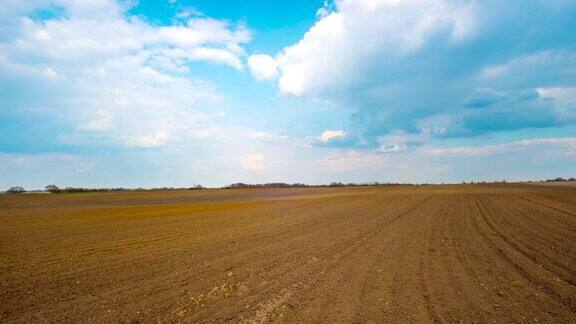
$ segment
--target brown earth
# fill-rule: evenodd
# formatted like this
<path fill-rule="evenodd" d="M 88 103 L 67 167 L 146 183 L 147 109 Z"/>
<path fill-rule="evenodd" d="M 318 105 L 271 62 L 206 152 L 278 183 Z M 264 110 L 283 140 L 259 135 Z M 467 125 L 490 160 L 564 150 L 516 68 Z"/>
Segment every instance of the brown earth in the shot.
<path fill-rule="evenodd" d="M 215 322 L 550 322 L 576 323 L 576 187 L 566 187 L 502 184 L 496 185 L 405 186 L 352 188 L 229 190 L 6 196 L 0 196 L 0 322 L 6 322 Z"/>
<path fill-rule="evenodd" d="M 576 181 L 544 181 L 540 182 L 531 182 L 529 183 L 535 185 L 554 186 L 571 186 L 576 187 Z"/>

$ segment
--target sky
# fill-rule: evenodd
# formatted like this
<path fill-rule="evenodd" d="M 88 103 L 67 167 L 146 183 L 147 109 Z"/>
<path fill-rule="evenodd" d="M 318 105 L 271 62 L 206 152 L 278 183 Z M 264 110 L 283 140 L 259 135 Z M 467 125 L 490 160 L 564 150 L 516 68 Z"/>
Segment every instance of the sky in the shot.
<path fill-rule="evenodd" d="M 0 0 L 0 189 L 18 185 L 37 190 L 47 185 L 93 187 L 185 187 L 197 184 L 212 187 L 234 183 L 293 182 L 320 184 L 332 182 L 375 182 L 446 183 L 467 181 L 530 180 L 576 176 L 576 0 L 387 0 L 285 1 L 243 0 Z"/>

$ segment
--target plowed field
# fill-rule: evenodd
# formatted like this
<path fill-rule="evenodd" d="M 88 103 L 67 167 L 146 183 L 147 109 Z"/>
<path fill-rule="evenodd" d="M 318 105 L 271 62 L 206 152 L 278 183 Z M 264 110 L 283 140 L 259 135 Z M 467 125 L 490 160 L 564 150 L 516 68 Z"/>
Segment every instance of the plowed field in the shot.
<path fill-rule="evenodd" d="M 165 192 L 0 196 L 0 322 L 158 322 L 243 322 L 523 322 L 576 322 L 576 187 L 567 187 L 504 184 L 496 185 L 406 186 L 347 188 L 180 191 Z"/>

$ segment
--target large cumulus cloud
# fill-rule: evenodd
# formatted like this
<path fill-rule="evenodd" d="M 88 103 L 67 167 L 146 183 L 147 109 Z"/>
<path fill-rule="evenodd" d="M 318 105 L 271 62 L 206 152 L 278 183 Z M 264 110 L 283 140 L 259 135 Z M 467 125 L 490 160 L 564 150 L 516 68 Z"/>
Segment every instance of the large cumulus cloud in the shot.
<path fill-rule="evenodd" d="M 576 123 L 576 107 L 565 105 L 566 100 L 544 95 L 542 89 L 549 89 L 574 94 L 572 90 L 576 82 L 576 2 L 560 0 L 507 1 L 411 0 L 341 0 L 322 8 L 318 20 L 299 41 L 274 56 L 279 70 L 278 87 L 283 94 L 330 101 L 355 111 L 352 124 L 360 135 L 373 138 L 393 132 L 421 133 L 427 119 L 443 116 L 444 124 L 436 128 L 434 136 L 453 137 L 524 128 L 568 125 Z"/>

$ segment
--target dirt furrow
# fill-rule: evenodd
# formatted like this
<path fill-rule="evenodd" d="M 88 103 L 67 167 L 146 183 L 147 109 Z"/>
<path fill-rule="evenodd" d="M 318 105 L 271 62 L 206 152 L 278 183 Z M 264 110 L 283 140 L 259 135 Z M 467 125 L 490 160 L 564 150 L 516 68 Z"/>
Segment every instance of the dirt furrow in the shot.
<path fill-rule="evenodd" d="M 56 195 L 0 197 L 0 322 L 284 322 L 519 322 L 576 323 L 576 188 L 514 184 L 495 185 L 391 186 L 357 188 L 330 188 L 283 190 L 222 190 L 139 193 Z"/>

